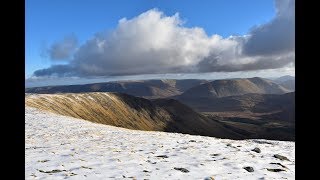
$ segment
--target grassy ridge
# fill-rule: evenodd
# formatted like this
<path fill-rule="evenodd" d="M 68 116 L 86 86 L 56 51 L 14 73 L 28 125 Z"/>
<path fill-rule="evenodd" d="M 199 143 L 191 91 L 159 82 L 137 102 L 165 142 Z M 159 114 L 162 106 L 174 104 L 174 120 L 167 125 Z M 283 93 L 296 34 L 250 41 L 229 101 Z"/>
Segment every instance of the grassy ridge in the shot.
<path fill-rule="evenodd" d="M 63 94 L 47 94 L 27 95 L 25 99 L 25 105 L 48 111 L 59 114 L 83 119 L 98 123 L 139 130 L 176 132 L 209 136 L 216 137 L 240 139 L 242 136 L 226 128 L 219 122 L 204 116 L 194 111 L 190 108 L 173 99 L 153 100 L 154 101 L 119 93 L 79 93 L 75 94 L 71 93 L 67 93 Z"/>

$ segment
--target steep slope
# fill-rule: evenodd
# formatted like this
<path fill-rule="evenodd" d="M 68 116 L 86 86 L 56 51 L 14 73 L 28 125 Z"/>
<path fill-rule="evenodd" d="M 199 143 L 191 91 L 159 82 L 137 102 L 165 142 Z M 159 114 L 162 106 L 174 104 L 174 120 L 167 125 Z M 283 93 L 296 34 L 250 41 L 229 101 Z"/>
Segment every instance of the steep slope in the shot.
<path fill-rule="evenodd" d="M 285 81 L 279 83 L 279 84 L 284 87 L 292 91 L 295 91 L 295 80 L 287 80 Z"/>
<path fill-rule="evenodd" d="M 190 108 L 175 100 L 156 100 L 152 101 L 145 99 L 119 93 L 79 93 L 75 94 L 69 93 L 64 94 L 36 94 L 26 95 L 25 100 L 25 105 L 53 112 L 59 114 L 88 120 L 94 122 L 121 127 L 132 129 L 143 130 L 178 132 L 192 134 L 226 138 L 233 138 L 237 139 L 242 137 L 242 136 L 227 129 L 220 123 L 195 112 Z"/>
<path fill-rule="evenodd" d="M 161 98 L 173 96 L 178 95 L 182 93 L 186 90 L 194 86 L 200 85 L 209 81 L 204 80 L 190 79 L 181 80 L 167 79 L 162 80 L 151 80 L 129 81 L 123 81 L 113 82 L 99 83 L 79 85 L 52 86 L 43 87 L 27 88 L 25 93 L 39 93 L 43 94 L 62 93 L 73 93 L 96 92 L 117 92 L 129 94 L 134 96 L 138 96 L 148 98 Z"/>
<path fill-rule="evenodd" d="M 280 82 L 279 83 L 290 80 L 295 80 L 295 77 L 288 75 L 284 76 L 282 76 L 273 80 L 276 82 Z"/>
<path fill-rule="evenodd" d="M 175 120 L 168 123 L 165 129 L 165 131 L 172 132 L 179 132 L 186 133 L 190 134 L 190 131 L 192 128 L 192 132 L 191 134 L 208 134 L 207 131 L 210 131 L 210 133 L 214 133 L 219 135 L 222 138 L 224 133 L 231 134 L 235 134 L 229 130 L 224 128 L 222 124 L 216 123 L 219 122 L 213 119 L 212 120 L 212 121 L 205 118 L 205 116 L 204 116 L 197 113 L 187 106 L 186 106 L 178 101 L 171 99 L 157 99 L 153 101 L 153 102 L 159 106 L 167 111 Z M 238 138 L 241 137 L 237 135 L 233 136 Z M 201 116 L 201 118 L 199 118 L 199 114 Z"/>
<path fill-rule="evenodd" d="M 255 78 L 239 79 L 233 79 L 217 80 L 196 86 L 186 91 L 180 95 L 183 98 L 193 98 L 214 97 L 220 97 L 233 96 L 247 94 L 251 93 L 266 94 L 283 94 L 289 92 L 287 89 L 269 80 L 256 77 Z"/>
<path fill-rule="evenodd" d="M 291 91 L 295 91 L 295 77 L 291 76 L 287 75 L 289 76 L 284 76 L 277 78 L 273 80 L 274 82 L 282 86 Z"/>
<path fill-rule="evenodd" d="M 248 94 L 236 96 L 230 96 L 218 98 L 211 97 L 195 98 L 181 98 L 178 100 L 191 107 L 195 110 L 204 114 L 208 117 L 218 120 L 230 129 L 248 138 L 260 138 L 282 140 L 295 140 L 295 92 L 284 94 Z"/>

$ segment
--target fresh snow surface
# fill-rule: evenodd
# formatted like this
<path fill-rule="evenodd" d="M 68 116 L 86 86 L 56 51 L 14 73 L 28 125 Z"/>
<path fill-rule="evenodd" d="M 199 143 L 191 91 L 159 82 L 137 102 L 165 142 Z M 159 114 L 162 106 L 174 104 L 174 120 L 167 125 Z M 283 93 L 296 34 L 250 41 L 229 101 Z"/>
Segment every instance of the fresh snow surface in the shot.
<path fill-rule="evenodd" d="M 295 146 L 294 142 L 259 140 L 232 140 L 175 133 L 156 132 L 132 130 L 88 122 L 84 120 L 57 115 L 32 108 L 26 106 L 25 117 L 25 179 L 151 179 L 191 179 L 208 179 L 213 176 L 215 180 L 226 179 L 295 179 Z M 291 161 L 276 159 L 273 154 L 279 154 L 286 157 Z M 254 172 L 249 172 L 242 168 L 246 166 L 253 166 Z M 276 172 L 268 171 L 267 169 L 283 169 L 286 171 Z M 250 151 L 256 147 L 261 148 L 261 153 Z M 174 168 L 185 168 L 190 172 L 183 172 Z M 269 163 L 282 163 L 280 165 Z"/>

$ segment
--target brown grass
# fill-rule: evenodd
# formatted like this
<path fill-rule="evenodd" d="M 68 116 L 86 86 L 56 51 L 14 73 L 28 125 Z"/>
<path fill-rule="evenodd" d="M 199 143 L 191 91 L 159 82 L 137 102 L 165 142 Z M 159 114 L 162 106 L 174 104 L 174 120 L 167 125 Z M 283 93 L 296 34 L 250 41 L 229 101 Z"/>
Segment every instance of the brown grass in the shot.
<path fill-rule="evenodd" d="M 176 132 L 226 138 L 240 138 L 239 134 L 233 132 L 227 129 L 220 123 L 204 116 L 194 111 L 188 107 L 175 100 L 170 99 L 154 100 L 153 101 L 120 93 L 103 93 L 98 92 L 94 93 L 84 93 L 46 94 L 25 95 L 25 102 L 26 106 L 34 107 L 43 110 L 48 111 L 62 115 L 88 120 L 92 122 L 139 130 Z"/>
<path fill-rule="evenodd" d="M 25 99 L 25 104 L 29 106 L 59 114 L 87 120 L 94 122 L 99 123 L 132 129 L 149 130 L 160 130 L 164 128 L 166 124 L 162 118 L 159 118 L 159 116 L 163 117 L 167 116 L 168 118 L 170 117 L 168 113 L 160 109 L 155 110 L 156 114 L 150 114 L 149 110 L 143 109 L 139 111 L 132 108 L 118 98 L 115 93 L 92 93 L 74 94 L 68 93 L 66 94 L 47 94 L 28 96 Z M 151 118 L 154 121 L 150 121 Z"/>

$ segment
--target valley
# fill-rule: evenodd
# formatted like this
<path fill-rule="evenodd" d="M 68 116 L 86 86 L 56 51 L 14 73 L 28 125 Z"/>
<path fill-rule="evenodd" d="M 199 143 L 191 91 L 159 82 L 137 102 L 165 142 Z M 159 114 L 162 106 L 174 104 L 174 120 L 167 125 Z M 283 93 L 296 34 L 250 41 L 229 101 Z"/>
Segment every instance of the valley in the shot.
<path fill-rule="evenodd" d="M 295 93 L 270 80 L 256 77 L 244 79 L 229 79 L 209 81 L 201 80 L 154 80 L 132 81 L 79 85 L 32 88 L 26 89 L 25 105 L 63 115 L 84 119 L 92 122 L 138 130 L 174 132 L 233 139 L 258 139 L 284 140 L 295 141 Z M 159 89 L 154 91 L 155 87 Z"/>

